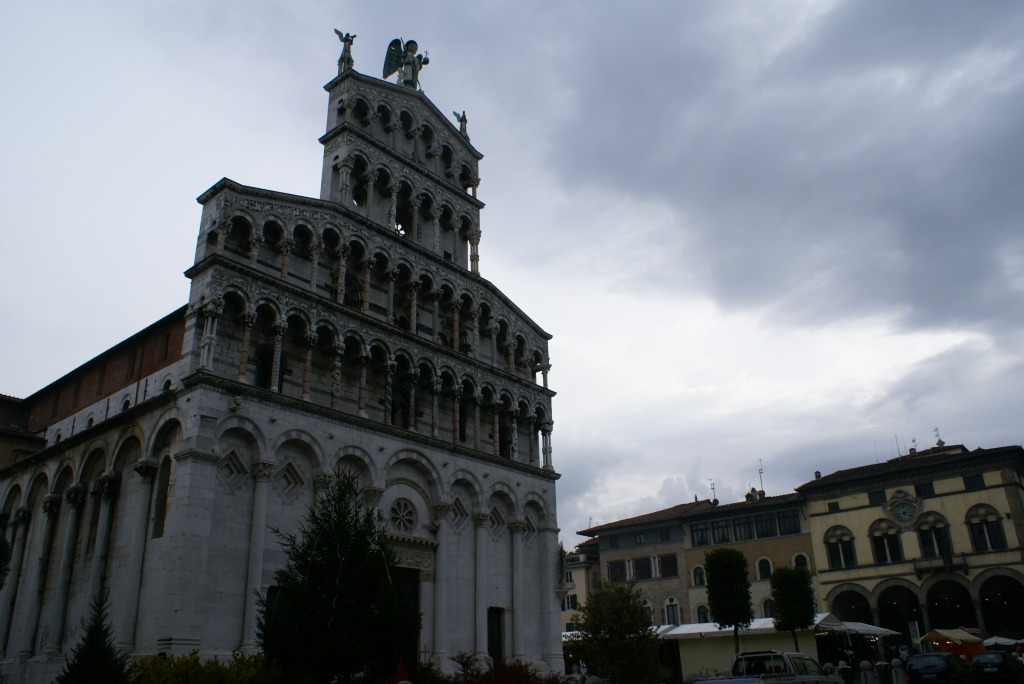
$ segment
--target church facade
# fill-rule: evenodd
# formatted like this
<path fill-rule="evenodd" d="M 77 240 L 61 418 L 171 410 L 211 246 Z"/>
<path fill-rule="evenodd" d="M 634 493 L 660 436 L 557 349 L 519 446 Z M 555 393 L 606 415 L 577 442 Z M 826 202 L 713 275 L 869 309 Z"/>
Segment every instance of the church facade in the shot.
<path fill-rule="evenodd" d="M 0 396 L 0 521 L 12 551 L 10 574 L 0 596 L 0 673 L 28 681 L 49 681 L 80 637 L 92 597 L 106 593 L 116 640 L 125 652 L 223 656 L 256 649 L 256 593 L 271 591 L 275 570 L 286 562 L 273 529 L 296 530 L 319 486 L 336 473 L 353 472 L 386 527 L 401 567 L 395 578 L 418 603 L 423 619 L 416 656 L 450 669 L 449 656 L 466 651 L 520 659 L 560 670 L 556 480 L 551 458 L 552 396 L 548 385 L 548 334 L 479 273 L 480 203 L 476 196 L 480 154 L 470 143 L 463 118 L 455 127 L 412 82 L 392 84 L 352 70 L 349 41 L 328 92 L 328 117 L 320 198 L 302 197 L 221 180 L 197 199 L 203 208 L 187 305 L 23 400 Z"/>

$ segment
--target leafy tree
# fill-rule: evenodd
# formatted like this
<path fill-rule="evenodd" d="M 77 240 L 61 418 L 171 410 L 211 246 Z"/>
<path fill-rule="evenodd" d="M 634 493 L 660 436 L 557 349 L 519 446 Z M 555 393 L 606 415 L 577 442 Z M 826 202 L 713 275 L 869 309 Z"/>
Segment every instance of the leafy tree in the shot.
<path fill-rule="evenodd" d="M 404 648 L 415 641 L 420 627 L 420 615 L 400 597 L 392 580 L 396 563 L 393 551 L 387 545 L 384 526 L 377 521 L 375 511 L 365 504 L 355 475 L 346 474 L 334 479 L 320 492 L 304 517 L 297 535 L 276 530 L 289 561 L 275 573 L 276 589 L 259 598 L 258 638 L 263 652 L 296 682 L 369 682 L 373 684 L 391 679 Z"/>
<path fill-rule="evenodd" d="M 777 631 L 791 631 L 795 650 L 799 650 L 796 631 L 811 627 L 814 623 L 816 608 L 810 572 L 805 568 L 778 567 L 770 577 L 771 593 L 774 603 L 774 624 Z"/>
<path fill-rule="evenodd" d="M 129 684 L 128 669 L 129 657 L 117 651 L 113 638 L 112 628 L 107 621 L 105 597 L 96 596 L 91 603 L 91 614 L 82 640 L 72 651 L 71 656 L 53 684 Z"/>
<path fill-rule="evenodd" d="M 660 676 L 658 661 L 659 643 L 653 630 L 639 590 L 632 584 L 614 584 L 604 581 L 587 599 L 584 605 L 573 616 L 576 632 L 570 645 L 570 652 L 581 659 L 590 673 L 600 675 L 613 684 L 646 684 L 657 681 Z"/>
<path fill-rule="evenodd" d="M 722 629 L 729 626 L 733 626 L 735 652 L 739 654 L 739 630 L 750 625 L 753 618 L 750 584 L 748 572 L 748 561 L 742 552 L 733 548 L 721 547 L 706 553 L 705 562 L 708 604 L 711 619 Z"/>

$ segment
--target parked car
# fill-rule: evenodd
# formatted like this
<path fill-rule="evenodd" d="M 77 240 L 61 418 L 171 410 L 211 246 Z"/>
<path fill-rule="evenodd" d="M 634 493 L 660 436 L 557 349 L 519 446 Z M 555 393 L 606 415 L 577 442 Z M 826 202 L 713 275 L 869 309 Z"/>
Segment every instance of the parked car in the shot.
<path fill-rule="evenodd" d="M 1024 665 L 1015 657 L 1009 653 L 1001 651 L 988 651 L 974 655 L 972 667 L 976 680 L 979 684 L 983 682 L 989 682 L 1003 684 L 1024 684 Z"/>
<path fill-rule="evenodd" d="M 814 659 L 804 653 L 786 653 L 775 651 L 742 652 L 733 656 L 729 675 L 695 679 L 694 684 L 756 684 L 760 679 L 773 684 L 844 684 L 841 678 L 826 673 Z"/>
<path fill-rule="evenodd" d="M 974 674 L 969 666 L 958 656 L 951 653 L 941 652 L 912 654 L 906 664 L 907 679 L 910 684 L 952 683 L 957 684 L 975 684 Z"/>

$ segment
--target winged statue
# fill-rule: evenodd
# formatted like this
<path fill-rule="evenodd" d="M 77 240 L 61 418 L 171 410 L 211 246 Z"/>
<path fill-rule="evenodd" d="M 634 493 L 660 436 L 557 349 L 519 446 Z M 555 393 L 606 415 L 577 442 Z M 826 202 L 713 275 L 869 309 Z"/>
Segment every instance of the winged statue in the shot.
<path fill-rule="evenodd" d="M 398 82 L 402 85 L 415 89 L 419 89 L 419 73 L 423 66 L 429 64 L 429 53 L 417 54 L 418 44 L 414 39 L 403 43 L 403 39 L 397 38 L 389 42 L 384 64 L 383 75 L 385 79 L 398 72 L 399 73 Z"/>

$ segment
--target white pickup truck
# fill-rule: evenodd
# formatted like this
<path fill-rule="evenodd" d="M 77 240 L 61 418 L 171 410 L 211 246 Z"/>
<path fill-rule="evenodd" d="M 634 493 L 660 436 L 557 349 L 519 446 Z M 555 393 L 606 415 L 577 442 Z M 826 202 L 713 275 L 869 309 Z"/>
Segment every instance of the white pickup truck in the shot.
<path fill-rule="evenodd" d="M 828 674 L 813 658 L 803 653 L 770 651 L 740 653 L 733 656 L 730 674 L 712 677 L 699 678 L 694 682 L 707 682 L 717 684 L 732 682 L 739 684 L 753 684 L 757 680 L 768 680 L 772 684 L 794 682 L 801 684 L 842 684 L 843 680 L 837 676 Z"/>

